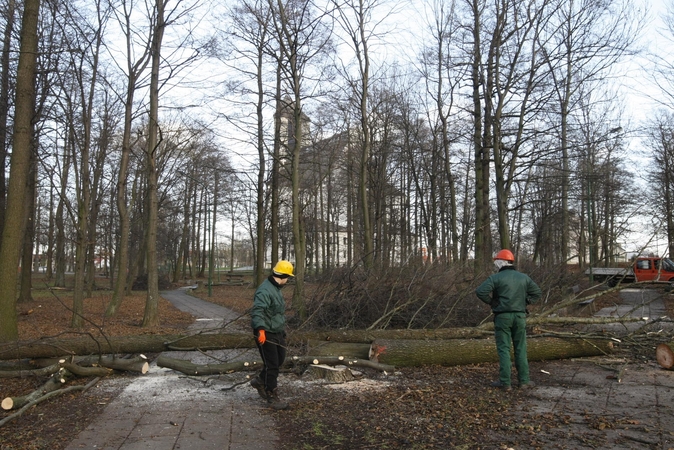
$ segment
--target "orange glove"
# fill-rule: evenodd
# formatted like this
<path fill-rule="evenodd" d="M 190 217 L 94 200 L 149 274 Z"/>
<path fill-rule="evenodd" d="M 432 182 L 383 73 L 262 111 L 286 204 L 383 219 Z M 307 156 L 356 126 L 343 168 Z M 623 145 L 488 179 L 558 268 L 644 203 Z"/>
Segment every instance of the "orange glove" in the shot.
<path fill-rule="evenodd" d="M 257 342 L 261 345 L 263 345 L 266 341 L 266 336 L 265 331 L 264 329 L 260 329 L 258 333 Z"/>

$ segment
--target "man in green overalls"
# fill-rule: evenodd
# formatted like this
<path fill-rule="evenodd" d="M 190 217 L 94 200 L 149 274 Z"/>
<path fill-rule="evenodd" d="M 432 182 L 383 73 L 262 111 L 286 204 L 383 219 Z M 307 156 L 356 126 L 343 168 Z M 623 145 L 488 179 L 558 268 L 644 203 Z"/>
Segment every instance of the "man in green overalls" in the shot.
<path fill-rule="evenodd" d="M 257 289 L 254 296 L 253 305 L 250 311 L 251 323 L 256 341 L 263 363 L 263 367 L 259 375 L 253 379 L 250 383 L 269 404 L 273 408 L 279 410 L 286 409 L 290 405 L 279 399 L 277 388 L 277 377 L 286 357 L 285 300 L 281 292 L 282 288 L 293 275 L 293 265 L 288 261 L 280 259 L 272 270 L 271 274 Z"/>
<path fill-rule="evenodd" d="M 510 348 L 514 346 L 515 365 L 517 372 L 520 388 L 527 388 L 532 386 L 529 376 L 529 369 L 527 357 L 526 330 L 526 323 L 527 305 L 536 302 L 542 295 L 541 288 L 527 275 L 517 271 L 514 266 L 514 256 L 510 250 L 504 249 L 497 253 L 494 262 L 497 272 L 486 279 L 475 291 L 478 298 L 491 306 L 494 316 L 495 338 L 497 351 L 499 359 L 499 379 L 491 385 L 506 390 L 511 390 L 511 365 Z"/>

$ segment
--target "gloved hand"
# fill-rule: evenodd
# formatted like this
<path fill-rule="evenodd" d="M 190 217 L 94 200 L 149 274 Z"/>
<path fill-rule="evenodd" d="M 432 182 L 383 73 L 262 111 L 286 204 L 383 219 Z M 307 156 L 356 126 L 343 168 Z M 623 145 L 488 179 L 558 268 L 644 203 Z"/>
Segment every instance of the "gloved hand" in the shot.
<path fill-rule="evenodd" d="M 266 336 L 265 331 L 264 329 L 260 329 L 258 333 L 257 342 L 261 345 L 263 345 L 266 341 Z"/>

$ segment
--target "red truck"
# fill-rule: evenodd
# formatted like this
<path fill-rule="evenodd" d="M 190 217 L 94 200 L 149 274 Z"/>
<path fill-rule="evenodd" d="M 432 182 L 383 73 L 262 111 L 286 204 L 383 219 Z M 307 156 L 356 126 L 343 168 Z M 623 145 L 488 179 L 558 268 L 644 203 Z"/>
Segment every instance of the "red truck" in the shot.
<path fill-rule="evenodd" d="M 655 257 L 638 257 L 630 267 L 626 268 L 605 268 L 597 267 L 587 269 L 585 273 L 591 277 L 591 280 L 598 281 L 606 281 L 611 288 L 619 283 L 626 283 L 638 281 L 658 281 L 674 283 L 674 262 L 667 258 Z"/>

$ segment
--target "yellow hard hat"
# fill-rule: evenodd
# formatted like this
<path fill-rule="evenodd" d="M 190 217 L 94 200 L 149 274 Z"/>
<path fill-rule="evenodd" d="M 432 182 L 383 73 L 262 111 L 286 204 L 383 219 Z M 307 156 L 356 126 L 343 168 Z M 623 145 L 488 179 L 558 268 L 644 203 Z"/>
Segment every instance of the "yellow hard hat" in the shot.
<path fill-rule="evenodd" d="M 282 276 L 293 277 L 293 264 L 286 260 L 279 260 L 272 270 L 272 273 L 277 276 Z"/>

